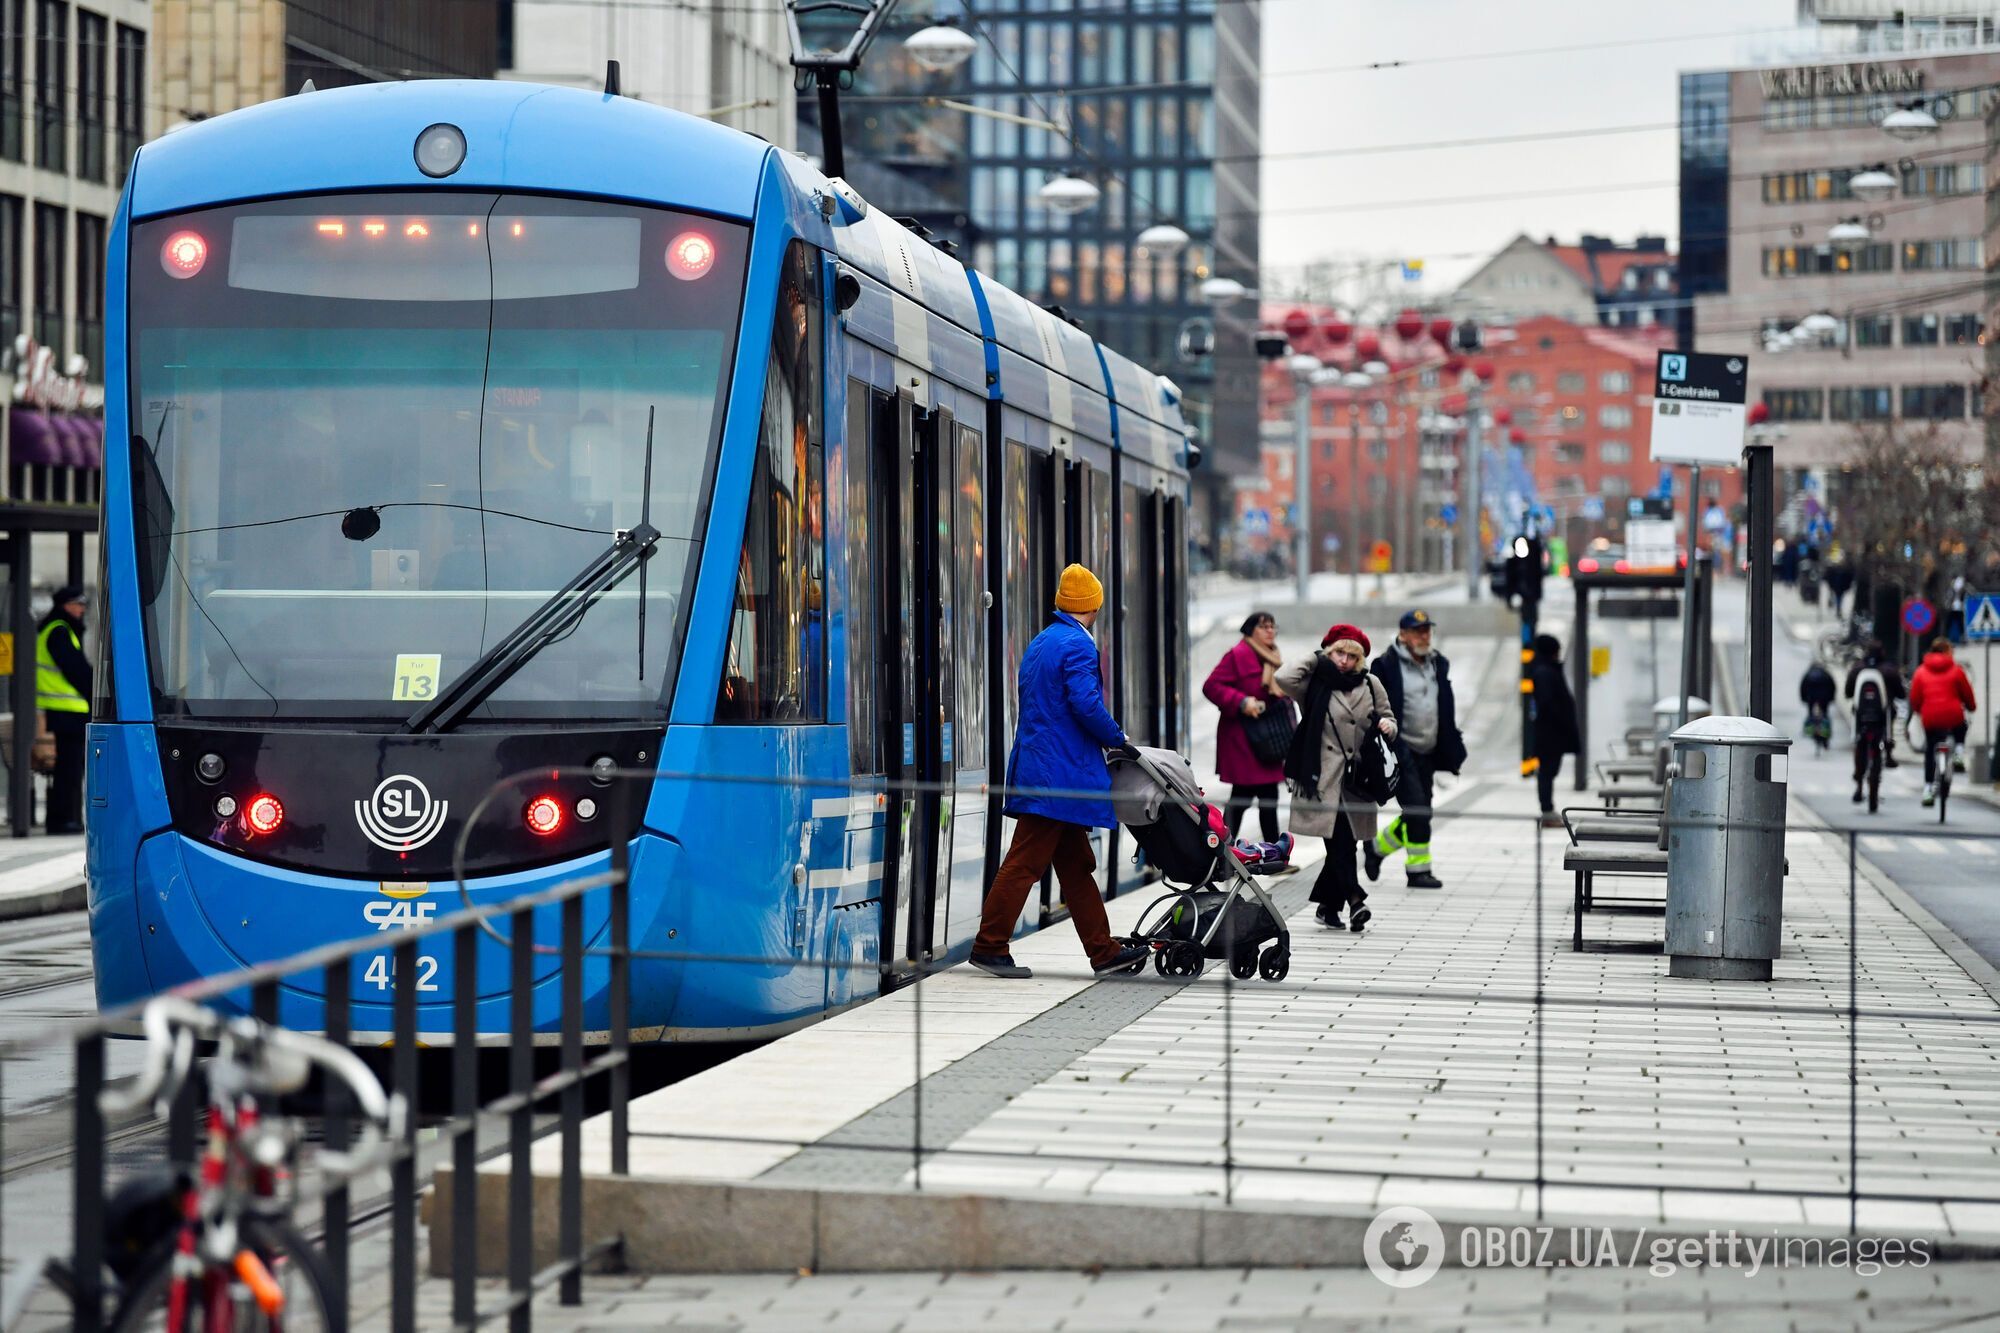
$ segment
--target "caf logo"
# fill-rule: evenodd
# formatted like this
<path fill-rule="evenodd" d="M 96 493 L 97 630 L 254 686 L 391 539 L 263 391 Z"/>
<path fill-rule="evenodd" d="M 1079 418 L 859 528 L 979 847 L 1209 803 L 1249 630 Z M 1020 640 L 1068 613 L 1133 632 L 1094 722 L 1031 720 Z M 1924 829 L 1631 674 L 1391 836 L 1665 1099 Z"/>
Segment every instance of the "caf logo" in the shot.
<path fill-rule="evenodd" d="M 384 779 L 368 799 L 355 801 L 356 820 L 364 836 L 377 846 L 389 851 L 404 852 L 420 848 L 434 838 L 442 828 L 448 812 L 448 801 L 434 799 L 423 782 L 412 775 L 398 774 Z"/>

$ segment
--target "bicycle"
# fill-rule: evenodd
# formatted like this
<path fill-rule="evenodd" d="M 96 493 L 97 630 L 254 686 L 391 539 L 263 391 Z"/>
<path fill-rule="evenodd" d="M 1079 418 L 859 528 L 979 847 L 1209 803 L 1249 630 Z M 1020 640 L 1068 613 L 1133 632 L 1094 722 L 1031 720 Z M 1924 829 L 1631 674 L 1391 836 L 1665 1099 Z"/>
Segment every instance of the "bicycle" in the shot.
<path fill-rule="evenodd" d="M 1935 777 L 1935 798 L 1938 811 L 1938 819 L 1941 826 L 1946 820 L 1946 806 L 1948 801 L 1956 759 L 1958 740 L 1954 733 L 1946 732 L 1931 745 Z"/>
<path fill-rule="evenodd" d="M 301 1128 L 296 1121 L 264 1114 L 265 1100 L 301 1090 L 316 1067 L 346 1086 L 364 1121 L 356 1145 L 347 1152 L 322 1151 L 318 1164 L 329 1178 L 348 1178 L 374 1166 L 384 1146 L 400 1140 L 408 1109 L 402 1095 L 388 1096 L 366 1064 L 345 1047 L 247 1018 L 231 1018 L 167 995 L 148 1003 L 143 1016 L 147 1060 L 132 1087 L 99 1094 L 106 1116 L 126 1116 L 149 1104 L 164 1117 L 192 1071 L 196 1041 L 214 1041 L 218 1047 L 205 1072 L 204 1146 L 193 1168 L 173 1168 L 131 1181 L 108 1206 L 107 1264 L 120 1284 L 113 1333 L 295 1333 L 299 1330 L 345 1333 L 324 1259 L 289 1221 L 296 1198 L 286 1192 Z"/>

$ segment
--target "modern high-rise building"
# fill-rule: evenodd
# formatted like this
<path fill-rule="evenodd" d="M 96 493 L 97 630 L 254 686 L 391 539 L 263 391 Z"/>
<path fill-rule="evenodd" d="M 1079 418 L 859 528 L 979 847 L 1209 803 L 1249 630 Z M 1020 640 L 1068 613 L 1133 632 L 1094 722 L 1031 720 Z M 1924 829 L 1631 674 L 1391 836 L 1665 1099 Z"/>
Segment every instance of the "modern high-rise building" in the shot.
<path fill-rule="evenodd" d="M 602 86 L 608 59 L 620 61 L 622 93 L 753 133 L 781 147 L 791 148 L 797 135 L 786 19 L 779 5 L 709 4 L 584 5 L 572 0 L 498 0 L 500 78 L 590 88 Z"/>
<path fill-rule="evenodd" d="M 1208 0 L 1151 0 L 1059 6 L 1040 0 L 916 0 L 896 10 L 842 101 L 848 178 L 876 207 L 915 219 L 960 248 L 961 258 L 1039 303 L 1061 307 L 1090 333 L 1177 382 L 1206 457 L 1196 480 L 1195 540 L 1206 543 L 1232 476 L 1258 474 L 1258 369 L 1251 340 L 1257 312 L 1253 298 L 1217 309 L 1203 302 L 1200 287 L 1209 277 L 1233 277 L 1249 292 L 1257 288 L 1260 21 L 1256 5 Z M 970 61 L 954 72 L 927 72 L 902 49 L 903 38 L 940 19 L 955 22 L 978 42 Z M 1087 180 L 1101 192 L 1095 203 L 1074 213 L 1049 206 L 1038 193 L 1048 181 L 1065 176 Z M 1147 252 L 1136 238 L 1155 223 L 1174 223 L 1191 238 L 1179 252 Z M 817 152 L 821 142 L 816 101 L 800 98 L 801 147 Z"/>

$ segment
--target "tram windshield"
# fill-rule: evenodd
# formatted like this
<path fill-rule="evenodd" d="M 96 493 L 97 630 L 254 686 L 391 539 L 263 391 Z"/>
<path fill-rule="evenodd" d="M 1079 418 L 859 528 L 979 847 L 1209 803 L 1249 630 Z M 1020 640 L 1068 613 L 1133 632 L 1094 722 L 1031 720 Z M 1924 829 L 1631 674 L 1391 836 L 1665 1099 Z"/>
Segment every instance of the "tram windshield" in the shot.
<path fill-rule="evenodd" d="M 537 654 L 466 721 L 662 719 L 678 662 L 742 300 L 748 228 L 664 210 L 534 196 L 424 193 L 323 196 L 202 211 L 135 225 L 130 254 L 134 506 L 152 681 L 162 717 L 405 721 L 641 516 L 649 414 L 654 416 L 651 521 L 661 534 L 642 593 L 635 577 L 610 590 L 569 634 Z"/>

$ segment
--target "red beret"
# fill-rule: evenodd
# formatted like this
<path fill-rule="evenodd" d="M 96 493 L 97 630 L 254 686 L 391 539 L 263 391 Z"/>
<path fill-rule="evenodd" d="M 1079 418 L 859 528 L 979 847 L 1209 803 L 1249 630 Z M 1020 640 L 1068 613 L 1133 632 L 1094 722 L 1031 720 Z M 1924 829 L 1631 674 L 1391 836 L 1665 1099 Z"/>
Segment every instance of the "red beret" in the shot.
<path fill-rule="evenodd" d="M 1330 627 L 1322 640 L 1322 648 L 1344 639 L 1351 640 L 1360 643 L 1364 656 L 1372 650 L 1369 639 L 1359 627 L 1343 622 Z"/>

